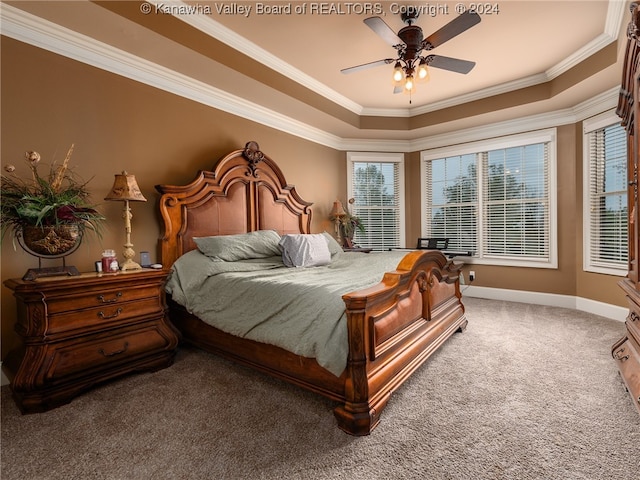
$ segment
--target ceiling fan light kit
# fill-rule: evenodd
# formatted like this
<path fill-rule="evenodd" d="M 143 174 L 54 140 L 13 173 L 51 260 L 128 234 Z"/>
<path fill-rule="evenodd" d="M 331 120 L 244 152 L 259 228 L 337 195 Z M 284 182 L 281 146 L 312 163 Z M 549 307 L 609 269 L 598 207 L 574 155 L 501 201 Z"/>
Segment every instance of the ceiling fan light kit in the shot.
<path fill-rule="evenodd" d="M 418 79 L 428 81 L 429 79 L 429 73 L 427 68 L 427 64 L 425 59 L 421 59 L 420 63 L 418 67 Z"/>
<path fill-rule="evenodd" d="M 415 82 L 412 74 L 407 74 L 404 81 L 404 88 L 407 93 L 413 93 L 415 89 Z"/>
<path fill-rule="evenodd" d="M 401 82 L 404 77 L 404 71 L 402 66 L 399 61 L 396 63 L 394 68 L 393 79 L 395 83 Z"/>
<path fill-rule="evenodd" d="M 428 66 L 463 74 L 469 73 L 475 67 L 475 62 L 426 53 L 467 30 L 481 21 L 480 16 L 475 12 L 467 11 L 448 23 L 425 39 L 421 28 L 414 24 L 419 15 L 419 10 L 414 7 L 408 7 L 400 16 L 406 25 L 397 34 L 378 16 L 366 18 L 363 22 L 397 51 L 397 58 L 389 58 L 351 67 L 341 70 L 342 73 L 347 74 L 381 65 L 394 64 L 393 75 L 394 93 L 404 92 L 409 93 L 415 92 L 415 81 L 428 81 L 430 77 Z"/>

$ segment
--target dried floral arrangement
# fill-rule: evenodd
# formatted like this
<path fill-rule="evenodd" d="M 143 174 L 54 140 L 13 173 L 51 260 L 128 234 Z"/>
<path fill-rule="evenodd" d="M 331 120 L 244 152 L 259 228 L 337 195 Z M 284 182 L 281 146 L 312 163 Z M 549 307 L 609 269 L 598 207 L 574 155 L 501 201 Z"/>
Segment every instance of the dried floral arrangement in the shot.
<path fill-rule="evenodd" d="M 351 213 L 351 209 L 347 207 L 344 214 L 336 218 L 332 216 L 329 218 L 334 221 L 337 219 L 340 223 L 341 233 L 344 237 L 353 238 L 356 231 L 365 232 L 365 227 L 361 219 L 357 216 Z M 355 198 L 350 198 L 347 203 L 352 206 L 355 202 Z"/>
<path fill-rule="evenodd" d="M 53 162 L 50 166 L 48 174 L 44 177 L 39 174 L 38 169 L 41 159 L 40 154 L 34 151 L 25 152 L 25 160 L 31 177 L 26 179 L 19 176 L 14 165 L 6 165 L 4 169 L 6 173 L 1 175 L 0 197 L 1 201 L 1 217 L 2 239 L 8 230 L 12 229 L 15 235 L 21 234 L 25 227 L 39 227 L 43 230 L 64 225 L 76 225 L 83 233 L 87 228 L 100 236 L 100 227 L 105 217 L 96 210 L 89 200 L 90 195 L 86 183 L 74 175 L 69 165 L 74 146 L 71 145 L 61 165 L 57 165 Z"/>

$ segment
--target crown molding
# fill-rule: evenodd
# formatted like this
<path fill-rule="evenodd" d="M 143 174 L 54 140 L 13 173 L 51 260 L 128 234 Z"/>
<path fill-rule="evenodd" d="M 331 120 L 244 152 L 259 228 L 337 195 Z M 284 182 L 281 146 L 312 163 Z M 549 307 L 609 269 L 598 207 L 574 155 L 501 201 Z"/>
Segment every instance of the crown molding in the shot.
<path fill-rule="evenodd" d="M 619 32 L 624 20 L 628 2 L 624 0 L 609 0 L 606 19 L 603 33 L 565 59 L 549 69 L 545 73 L 550 81 L 577 65 L 581 62 L 617 40 Z"/>
<path fill-rule="evenodd" d="M 408 116 L 414 116 L 424 114 L 443 109 L 453 107 L 503 94 L 513 91 L 537 85 L 548 81 L 547 75 L 542 73 L 487 88 L 452 98 L 413 108 Z M 379 110 L 378 115 L 384 116 L 384 112 Z"/>
<path fill-rule="evenodd" d="M 529 87 L 551 81 L 617 40 L 620 29 L 623 23 L 627 8 L 627 2 L 623 0 L 609 0 L 605 23 L 604 32 L 596 38 L 568 57 L 542 73 L 474 92 L 454 98 L 411 109 L 405 116 L 414 116 L 451 107 Z M 375 110 L 363 109 L 363 114 L 385 116 L 385 112 L 381 110 Z"/>
<path fill-rule="evenodd" d="M 613 110 L 617 105 L 619 94 L 619 87 L 614 87 L 571 108 L 544 113 L 460 130 L 403 141 L 392 141 L 345 139 L 341 140 L 341 149 L 348 151 L 363 151 L 402 152 L 406 153 L 432 149 L 451 145 L 455 145 L 529 131 L 546 129 L 564 125 L 577 123 L 600 113 Z"/>
<path fill-rule="evenodd" d="M 409 151 L 418 151 L 465 143 L 529 131 L 538 130 L 576 123 L 599 113 L 616 108 L 620 88 L 615 87 L 573 107 L 490 124 L 438 135 L 417 139 L 410 142 L 411 146 Z"/>
<path fill-rule="evenodd" d="M 219 23 L 209 16 L 197 15 L 174 14 L 175 17 L 237 50 L 245 53 L 255 60 L 284 75 L 335 103 L 359 115 L 368 116 L 393 117 L 407 118 L 455 106 L 547 82 L 554 79 L 616 40 L 623 21 L 627 4 L 626 0 L 609 0 L 603 33 L 587 44 L 543 73 L 503 84 L 419 107 L 400 109 L 366 108 L 345 97 L 246 39 Z M 181 0 L 148 0 L 151 4 L 158 5 L 171 4 L 188 6 Z"/>
<path fill-rule="evenodd" d="M 11 38 L 162 90 L 325 146 L 344 151 L 413 152 L 433 148 L 573 123 L 615 107 L 618 99 L 618 87 L 611 89 L 572 108 L 436 135 L 409 140 L 353 139 L 339 137 L 226 92 L 199 81 L 43 19 L 6 4 L 0 2 L 0 33 Z"/>
<path fill-rule="evenodd" d="M 11 38 L 124 77 L 256 122 L 335 149 L 340 142 L 338 137 L 214 87 L 124 51 L 115 48 L 91 38 L 6 4 L 0 4 L 0 33 Z"/>
<path fill-rule="evenodd" d="M 616 86 L 579 104 L 573 108 L 576 116 L 576 121 L 582 121 L 593 116 L 609 110 L 615 109 L 617 106 L 619 98 L 620 87 Z"/>
<path fill-rule="evenodd" d="M 411 141 L 407 140 L 392 140 L 366 139 L 342 138 L 337 149 L 344 151 L 370 152 L 393 153 L 411 153 Z"/>
<path fill-rule="evenodd" d="M 245 54 L 252 59 L 283 75 L 317 93 L 331 101 L 359 115 L 362 114 L 362 107 L 355 102 L 343 96 L 325 85 L 285 62 L 256 44 L 242 37 L 230 29 L 219 23 L 209 16 L 200 15 L 172 13 L 172 15 L 185 23 L 222 42 L 236 50 Z M 163 5 L 171 4 L 189 6 L 180 0 L 167 1 L 155 0 L 146 0 L 160 9 Z M 179 7 L 175 11 L 180 12 Z"/>

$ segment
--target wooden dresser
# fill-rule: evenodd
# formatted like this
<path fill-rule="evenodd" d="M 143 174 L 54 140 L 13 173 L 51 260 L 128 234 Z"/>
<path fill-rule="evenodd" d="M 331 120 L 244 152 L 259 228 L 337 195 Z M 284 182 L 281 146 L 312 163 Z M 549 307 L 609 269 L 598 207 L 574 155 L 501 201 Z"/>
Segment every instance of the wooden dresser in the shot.
<path fill-rule="evenodd" d="M 640 153 L 640 132 L 638 127 L 640 92 L 640 4 L 631 3 L 632 20 L 628 27 L 628 38 L 622 82 L 617 112 L 627 132 L 628 161 L 627 166 L 628 175 L 629 247 L 629 269 L 627 277 L 619 283 L 627 297 L 630 309 L 625 324 L 625 334 L 612 348 L 612 354 L 617 364 L 622 378 L 636 408 L 640 411 L 640 287 L 638 271 L 638 260 L 640 256 L 640 244 L 639 227 L 640 215 L 638 173 L 638 164 Z"/>
<path fill-rule="evenodd" d="M 23 345 L 9 354 L 2 366 L 10 381 L 14 398 L 23 413 L 41 412 L 69 402 L 78 394 L 101 382 L 136 371 L 161 369 L 172 364 L 178 343 L 178 333 L 168 320 L 165 300 L 164 287 L 168 271 L 145 269 L 141 271 L 112 274 L 88 273 L 73 277 L 51 277 L 30 281 L 13 279 L 3 282 L 13 292 L 17 302 L 17 316 L 15 329 L 23 341 Z"/>

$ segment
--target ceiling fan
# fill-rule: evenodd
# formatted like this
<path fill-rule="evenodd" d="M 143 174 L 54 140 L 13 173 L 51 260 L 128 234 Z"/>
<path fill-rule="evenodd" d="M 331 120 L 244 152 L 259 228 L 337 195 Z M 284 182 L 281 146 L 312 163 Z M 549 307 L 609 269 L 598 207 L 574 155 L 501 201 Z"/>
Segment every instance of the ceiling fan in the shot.
<path fill-rule="evenodd" d="M 420 13 L 416 7 L 408 7 L 402 12 L 401 17 L 406 26 L 400 30 L 397 34 L 378 16 L 366 18 L 363 22 L 397 51 L 397 57 L 384 59 L 343 69 L 342 73 L 347 74 L 382 65 L 395 63 L 393 77 L 395 84 L 394 93 L 399 93 L 403 91 L 414 92 L 416 80 L 427 80 L 429 75 L 427 66 L 465 74 L 469 73 L 475 66 L 475 62 L 437 55 L 426 53 L 467 30 L 481 21 L 480 16 L 475 12 L 468 10 L 429 36 L 425 39 L 421 28 L 414 24 Z"/>

